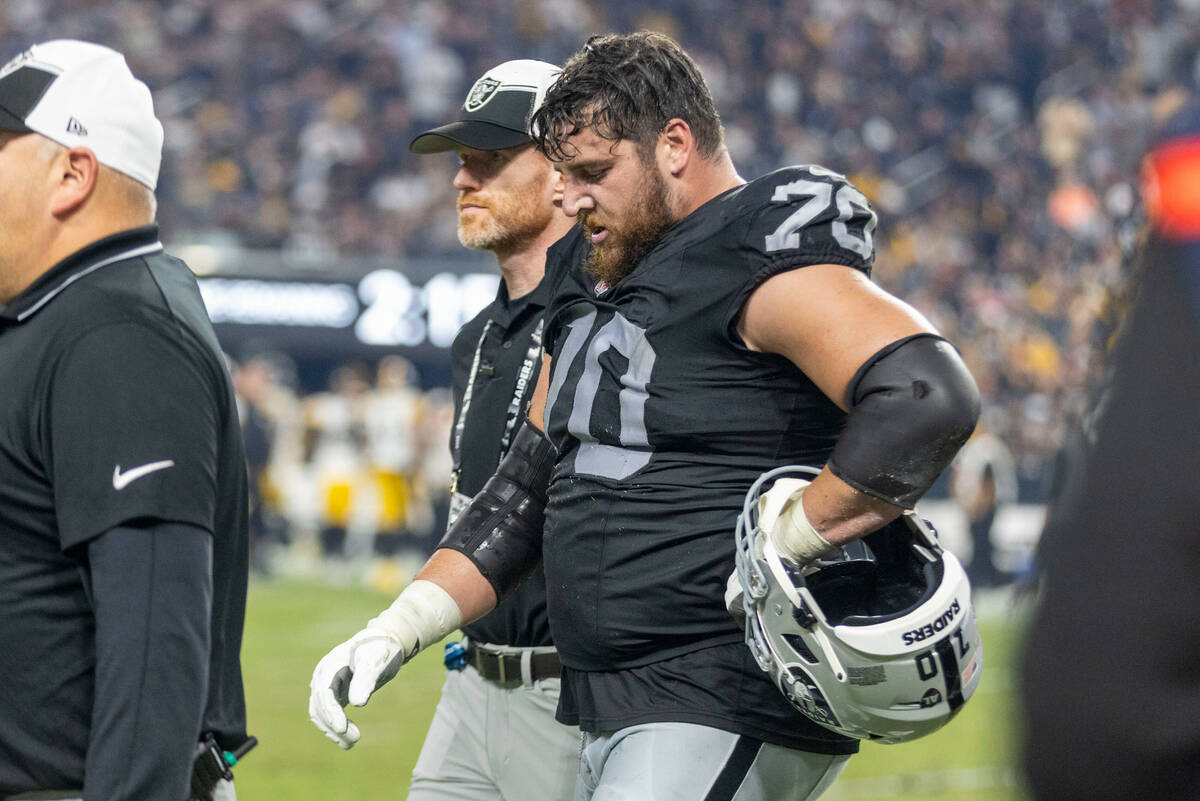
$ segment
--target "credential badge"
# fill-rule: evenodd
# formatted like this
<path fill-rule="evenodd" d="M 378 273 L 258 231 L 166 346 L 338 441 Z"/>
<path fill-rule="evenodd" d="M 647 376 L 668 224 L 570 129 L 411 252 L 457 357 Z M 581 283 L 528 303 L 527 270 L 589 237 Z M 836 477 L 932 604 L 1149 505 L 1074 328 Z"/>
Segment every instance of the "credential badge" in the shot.
<path fill-rule="evenodd" d="M 464 104 L 464 111 L 473 112 L 483 107 L 494 95 L 501 83 L 497 80 L 492 78 L 484 77 L 476 82 L 471 89 Z"/>

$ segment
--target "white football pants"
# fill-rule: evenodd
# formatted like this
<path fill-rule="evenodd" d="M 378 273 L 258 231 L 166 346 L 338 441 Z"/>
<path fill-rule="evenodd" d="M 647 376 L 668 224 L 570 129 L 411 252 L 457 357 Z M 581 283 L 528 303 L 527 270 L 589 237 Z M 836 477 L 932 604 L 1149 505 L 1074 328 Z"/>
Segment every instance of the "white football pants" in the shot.
<path fill-rule="evenodd" d="M 407 801 L 570 801 L 578 771 L 580 742 L 578 729 L 558 723 L 554 717 L 558 701 L 560 682 L 559 678 L 544 679 L 508 690 L 484 680 L 472 666 L 460 671 L 449 671 L 437 708 L 413 773 Z"/>

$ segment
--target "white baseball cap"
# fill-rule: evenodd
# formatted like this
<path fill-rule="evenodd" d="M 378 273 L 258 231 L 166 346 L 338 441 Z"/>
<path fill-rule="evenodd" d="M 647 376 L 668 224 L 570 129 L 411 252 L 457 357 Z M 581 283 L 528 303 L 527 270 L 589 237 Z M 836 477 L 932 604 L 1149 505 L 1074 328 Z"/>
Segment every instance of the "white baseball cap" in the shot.
<path fill-rule="evenodd" d="M 531 116 L 544 101 L 547 91 L 557 78 L 561 68 L 543 61 L 523 59 L 505 62 L 488 71 L 475 82 L 462 105 L 458 120 L 423 133 L 410 142 L 409 151 L 418 154 L 439 153 L 463 146 L 478 150 L 499 150 L 532 142 L 529 126 Z"/>
<path fill-rule="evenodd" d="M 60 39 L 36 44 L 0 68 L 0 130 L 37 133 L 68 148 L 85 147 L 93 151 L 99 162 L 154 189 L 159 175 L 164 131 L 154 112 L 149 88 L 131 73 L 122 54 L 110 48 L 85 41 Z"/>

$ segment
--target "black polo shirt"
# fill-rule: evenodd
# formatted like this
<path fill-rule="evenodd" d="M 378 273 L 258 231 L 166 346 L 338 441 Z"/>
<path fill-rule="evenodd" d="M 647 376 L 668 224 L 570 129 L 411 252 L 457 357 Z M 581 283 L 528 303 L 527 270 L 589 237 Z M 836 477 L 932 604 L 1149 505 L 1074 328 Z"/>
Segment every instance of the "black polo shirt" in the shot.
<path fill-rule="evenodd" d="M 461 471 L 457 483 L 458 492 L 473 497 L 496 470 L 506 444 L 523 421 L 541 366 L 540 327 L 553 280 L 547 275 L 531 293 L 511 300 L 502 281 L 496 298 L 460 330 L 451 346 L 455 411 L 455 426 L 451 434 L 451 447 Z M 474 641 L 525 647 L 551 645 L 546 608 L 545 578 L 540 567 L 522 586 L 488 615 L 463 628 L 466 635 Z M 462 411 L 469 384 L 470 395 L 465 416 Z"/>
<path fill-rule="evenodd" d="M 153 224 L 107 237 L 62 260 L 0 312 L 0 795 L 32 788 L 81 787 L 89 735 L 95 658 L 94 625 L 79 560 L 86 542 L 114 527 L 131 522 L 163 521 L 196 526 L 213 533 L 213 598 L 208 700 L 203 723 L 229 748 L 245 739 L 245 712 L 239 659 L 247 580 L 247 481 L 232 385 L 192 273 L 184 263 L 164 253 Z"/>

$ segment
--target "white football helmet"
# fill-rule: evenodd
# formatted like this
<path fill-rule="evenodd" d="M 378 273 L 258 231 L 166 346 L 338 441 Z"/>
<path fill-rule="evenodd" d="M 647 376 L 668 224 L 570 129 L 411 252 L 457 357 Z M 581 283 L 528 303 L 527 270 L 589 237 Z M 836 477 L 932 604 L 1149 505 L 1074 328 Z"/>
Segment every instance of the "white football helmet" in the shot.
<path fill-rule="evenodd" d="M 780 477 L 812 477 L 817 469 L 791 465 L 764 473 L 750 489 L 735 529 L 737 571 L 746 618 L 746 641 L 761 668 L 768 673 L 792 705 L 823 727 L 851 737 L 887 743 L 903 742 L 929 734 L 948 722 L 974 693 L 981 676 L 983 651 L 965 572 L 956 557 L 942 548 L 934 531 L 912 511 L 832 556 L 801 568 L 780 557 L 766 533 L 758 528 L 759 497 Z"/>

